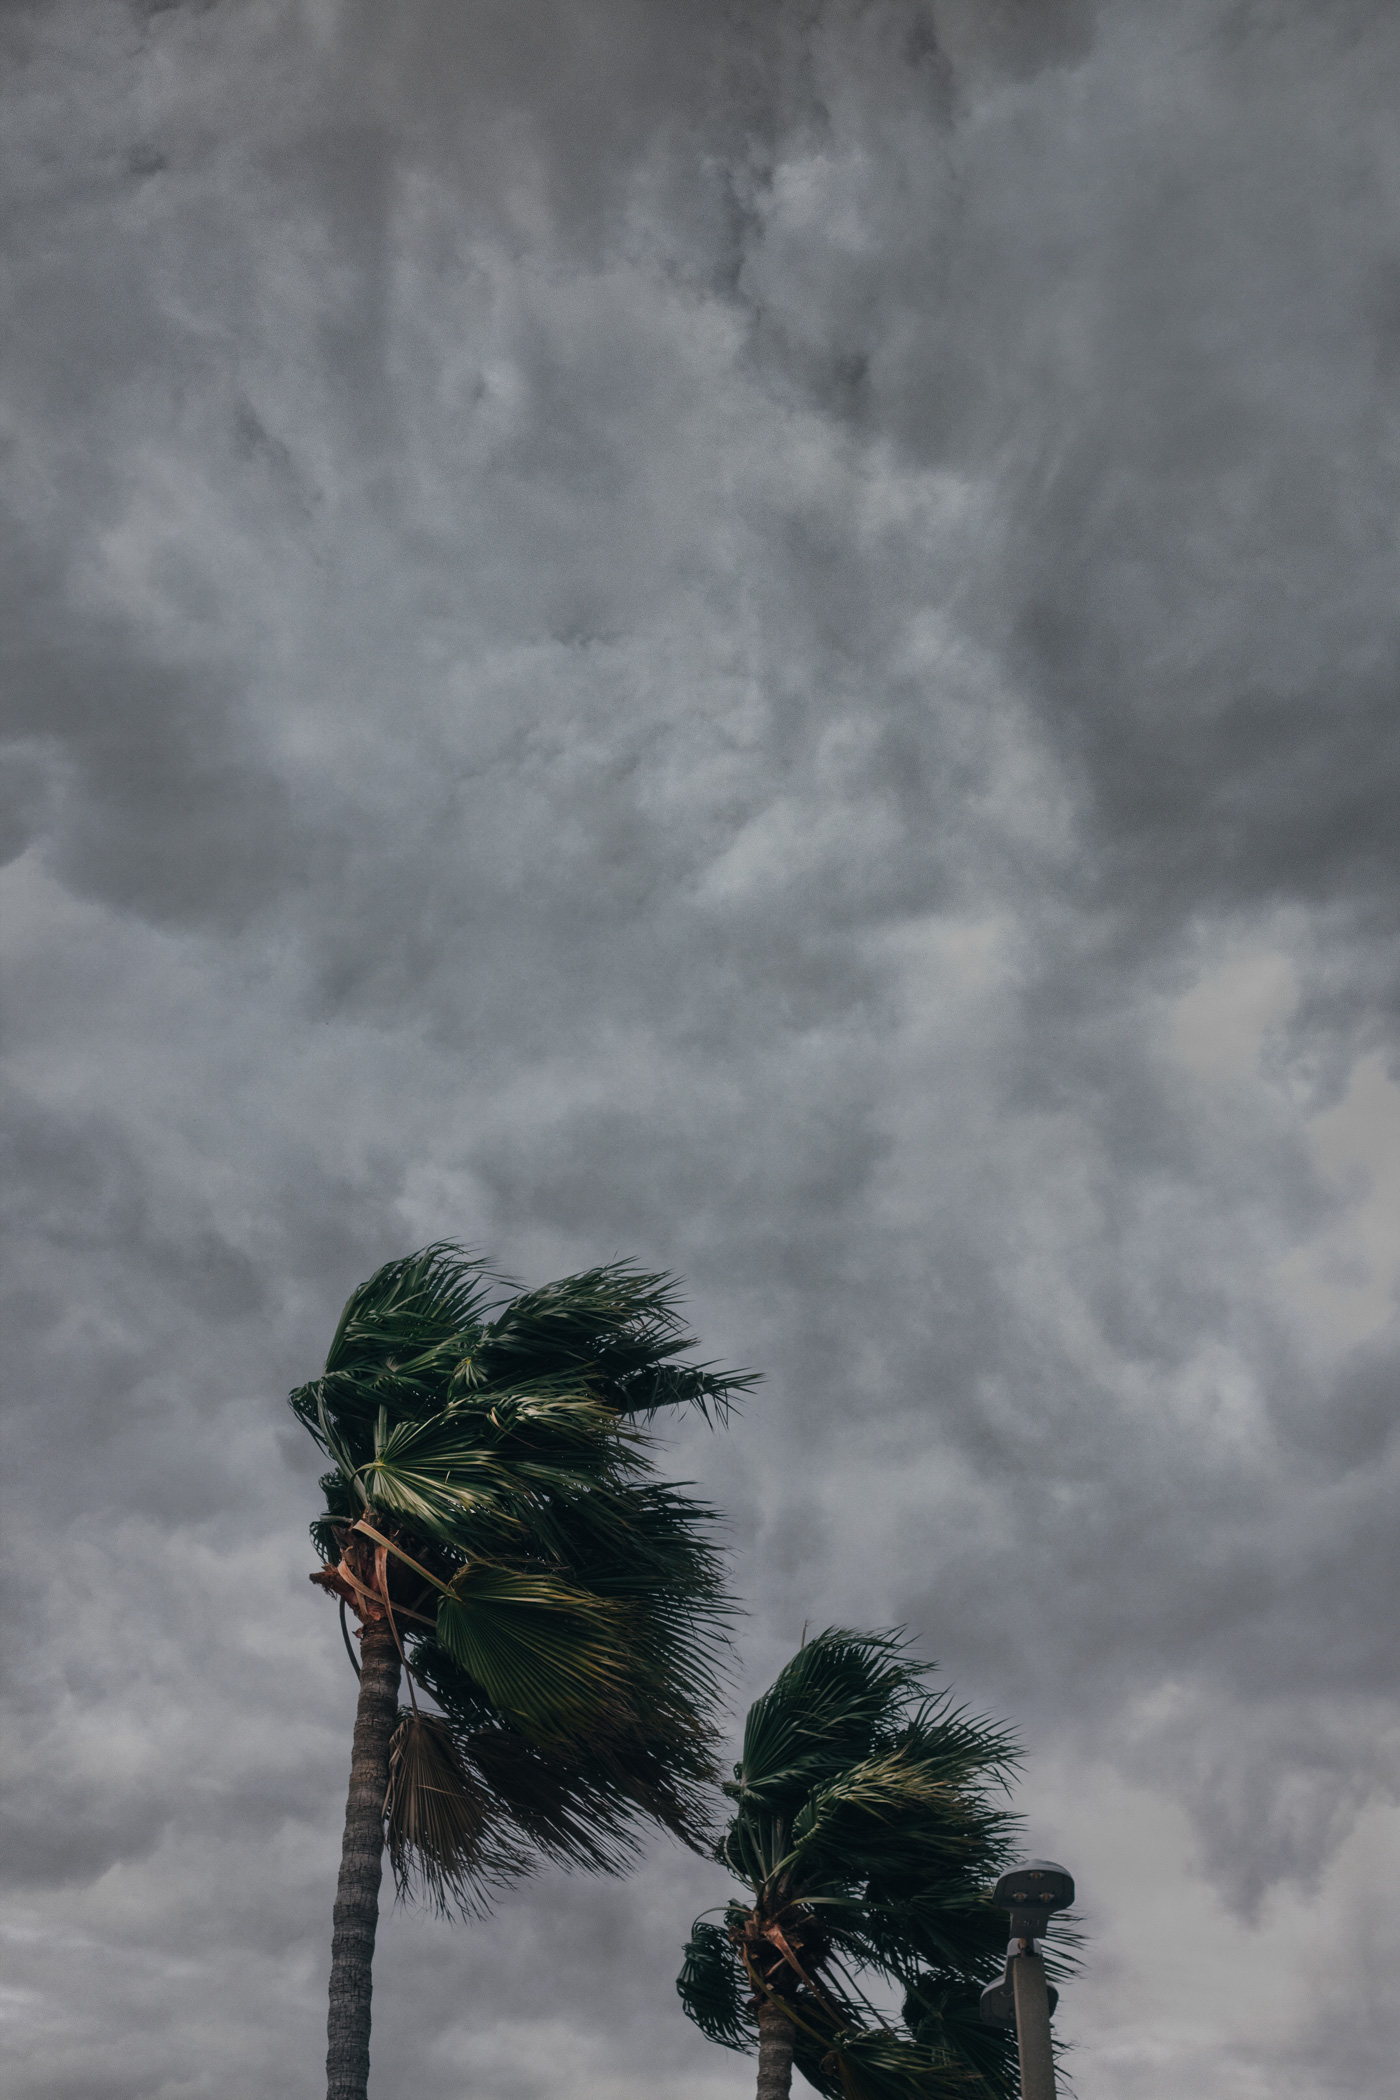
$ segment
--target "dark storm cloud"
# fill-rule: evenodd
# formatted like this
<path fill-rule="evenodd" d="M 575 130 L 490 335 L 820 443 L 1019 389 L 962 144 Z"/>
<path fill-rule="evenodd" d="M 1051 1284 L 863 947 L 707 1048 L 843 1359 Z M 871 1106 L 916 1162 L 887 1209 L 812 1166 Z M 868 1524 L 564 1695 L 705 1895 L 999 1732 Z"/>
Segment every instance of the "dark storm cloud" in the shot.
<path fill-rule="evenodd" d="M 6 401 L 7 960 L 16 1553 L 15 2091 L 65 2100 L 315 2090 L 325 1933 L 353 1680 L 305 1575 L 315 1469 L 279 1398 L 316 1363 L 345 1290 L 380 1259 L 445 1232 L 534 1279 L 622 1251 L 685 1273 L 704 1352 L 769 1374 L 740 1428 L 677 1436 L 670 1457 L 731 1515 L 752 1686 L 812 1623 L 906 1621 L 969 1698 L 1024 1727 L 1035 1845 L 1076 1854 L 1098 1940 L 1077 2005 L 1081 2094 L 1371 2093 L 1386 2038 L 1384 1993 L 1340 1966 L 1394 1822 L 1395 1094 L 1384 1060 L 1394 1001 L 1395 21 L 1368 6 L 919 4 L 101 6 L 10 9 L 5 178 L 15 208 Z M 433 2095 L 619 2092 L 739 2093 L 748 2074 L 684 2028 L 670 1996 L 679 1937 L 723 1877 L 664 1849 L 625 1887 L 550 1876 L 467 1933 L 398 1913 L 383 1935 L 375 2076 Z M 1120 1934 L 1139 1861 L 1183 1952 L 1173 1983 Z"/>

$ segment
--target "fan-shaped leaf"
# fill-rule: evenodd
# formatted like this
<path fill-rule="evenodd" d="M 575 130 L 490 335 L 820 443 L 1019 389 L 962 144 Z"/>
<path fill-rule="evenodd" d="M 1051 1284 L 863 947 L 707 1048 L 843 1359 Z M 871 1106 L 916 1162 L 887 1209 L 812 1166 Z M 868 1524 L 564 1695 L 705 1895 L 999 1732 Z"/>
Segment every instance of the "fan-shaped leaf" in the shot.
<path fill-rule="evenodd" d="M 548 1575 L 478 1564 L 459 1571 L 438 1604 L 437 1641 L 481 1687 L 492 1705 L 532 1733 L 553 1736 L 574 1734 L 601 1725 L 620 1726 L 630 1714 L 631 1672 L 626 1615 L 618 1604 L 589 1594 Z"/>

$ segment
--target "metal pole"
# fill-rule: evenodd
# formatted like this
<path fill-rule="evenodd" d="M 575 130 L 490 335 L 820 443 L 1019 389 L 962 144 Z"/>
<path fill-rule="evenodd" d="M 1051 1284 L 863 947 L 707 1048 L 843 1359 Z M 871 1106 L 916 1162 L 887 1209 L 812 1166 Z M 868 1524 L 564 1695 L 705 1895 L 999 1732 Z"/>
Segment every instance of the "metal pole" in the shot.
<path fill-rule="evenodd" d="M 1021 2100 L 1055 2100 L 1056 2093 L 1046 1978 L 1043 1964 L 1030 1940 L 1020 1942 L 1022 1951 L 1009 1962 L 1013 1984 L 1021 2079 Z"/>

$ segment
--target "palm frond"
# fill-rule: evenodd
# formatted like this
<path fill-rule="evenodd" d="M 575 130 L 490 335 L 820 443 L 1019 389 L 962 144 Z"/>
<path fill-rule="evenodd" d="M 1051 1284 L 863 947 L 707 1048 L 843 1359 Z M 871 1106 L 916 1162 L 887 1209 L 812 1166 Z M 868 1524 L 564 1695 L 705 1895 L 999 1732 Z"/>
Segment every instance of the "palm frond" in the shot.
<path fill-rule="evenodd" d="M 551 1508 L 549 1535 L 555 1553 L 580 1586 L 628 1611 L 630 1652 L 638 1684 L 648 1686 L 648 1702 L 679 1697 L 698 1712 L 709 1712 L 721 1695 L 729 1671 L 729 1627 L 736 1611 L 725 1588 L 723 1562 L 710 1536 L 716 1521 L 708 1507 L 674 1488 L 652 1483 L 615 1495 L 605 1489 Z"/>
<path fill-rule="evenodd" d="M 890 1899 L 885 1883 L 871 1879 L 854 1902 L 832 1919 L 832 1933 L 859 1961 L 905 1987 L 920 1971 L 931 1971 L 979 1988 L 1001 1974 L 1008 1928 L 1006 1914 L 995 1909 L 980 1875 L 995 1873 L 1005 1861 L 1001 1851 L 965 1874 L 943 1874 L 908 1896 Z"/>
<path fill-rule="evenodd" d="M 457 1754 L 449 1724 L 434 1715 L 402 1713 L 392 1741 L 389 1785 L 385 1803 L 386 1839 L 399 1896 L 421 1893 L 440 1914 L 478 1915 L 488 1909 L 491 1892 L 529 1870 L 530 1855 L 504 1841 L 493 1828 L 493 1805 L 489 1791 Z"/>
<path fill-rule="evenodd" d="M 935 2050 L 969 2065 L 980 2081 L 977 2100 L 1015 2100 L 1020 2091 L 1019 2069 L 1014 2028 L 995 2027 L 982 2021 L 979 1998 L 984 1982 L 999 1979 L 1004 1967 L 1004 1951 L 1000 1948 L 993 1963 L 974 1977 L 951 1968 L 936 1968 L 915 1975 L 903 2001 L 903 2019 L 918 2039 Z M 1063 1979 L 1076 1971 L 1080 1933 L 1063 1915 L 1050 1923 L 1051 1943 L 1041 1942 L 1041 1955 L 1052 1978 Z M 1006 1929 L 1003 1912 L 1001 1931 Z"/>
<path fill-rule="evenodd" d="M 490 1306 L 493 1286 L 500 1283 L 482 1260 L 450 1242 L 440 1242 L 385 1265 L 352 1292 L 342 1312 L 326 1361 L 325 1376 L 335 1379 L 342 1390 L 395 1375 L 405 1364 L 419 1362 L 434 1350 L 449 1349 L 455 1363 L 482 1326 Z"/>
<path fill-rule="evenodd" d="M 860 1634 L 833 1627 L 807 1641 L 770 1687 L 748 1710 L 740 1762 L 724 1791 L 737 1799 L 776 1807 L 788 1801 L 795 1807 L 815 1783 L 869 1754 L 879 1735 L 894 1728 L 923 1693 L 931 1666 L 909 1661 L 900 1634 Z"/>
<path fill-rule="evenodd" d="M 290 1395 L 294 1412 L 329 1450 L 332 1442 L 358 1446 L 382 1405 L 394 1420 L 432 1415 L 451 1400 L 552 1384 L 590 1395 L 617 1420 L 649 1416 L 664 1407 L 690 1405 L 719 1418 L 758 1381 L 755 1373 L 726 1373 L 676 1360 L 696 1345 L 679 1318 L 676 1280 L 617 1262 L 505 1300 L 492 1290 L 503 1282 L 480 1259 L 449 1243 L 439 1243 L 385 1266 L 352 1293 L 341 1316 L 322 1377 Z"/>
<path fill-rule="evenodd" d="M 738 2052 L 751 2052 L 755 2046 L 756 2028 L 752 2013 L 746 2007 L 749 1986 L 728 1933 L 718 1926 L 702 1918 L 693 1925 L 676 1987 L 688 2017 L 713 2041 Z"/>
<path fill-rule="evenodd" d="M 710 1365 L 667 1362 L 646 1363 L 631 1368 L 614 1366 L 607 1351 L 603 1351 L 600 1365 L 610 1398 L 621 1416 L 648 1420 L 664 1408 L 692 1407 L 709 1423 L 723 1425 L 740 1400 L 762 1383 L 760 1372 L 717 1372 Z M 688 1336 L 674 1344 L 677 1350 L 695 1346 Z"/>
<path fill-rule="evenodd" d="M 894 1739 L 894 1746 L 905 1750 L 948 1783 L 963 1786 L 974 1783 L 982 1793 L 991 1790 L 1006 1792 L 1021 1763 L 1020 1747 L 1012 1729 L 953 1705 L 951 1693 L 923 1701 Z"/>
<path fill-rule="evenodd" d="M 606 1723 L 618 1727 L 632 1712 L 629 1696 L 633 1681 L 626 1614 L 622 1607 L 545 1573 L 476 1563 L 458 1571 L 437 1606 L 437 1640 L 481 1687 L 493 1706 L 529 1734 L 551 1738 L 576 1734 Z"/>
<path fill-rule="evenodd" d="M 702 1850 L 704 1833 L 702 1778 L 666 1738 L 627 1735 L 607 1741 L 537 1743 L 509 1730 L 478 1730 L 462 1740 L 462 1750 L 483 1773 L 517 1833 L 546 1859 L 595 1871 L 616 1871 L 638 1857 L 646 1823 L 658 1823 L 694 1850 Z"/>
<path fill-rule="evenodd" d="M 327 1370 L 335 1370 L 362 1350 L 382 1344 L 407 1341 L 417 1354 L 427 1338 L 456 1336 L 482 1323 L 494 1287 L 503 1281 L 482 1259 L 452 1241 L 440 1241 L 383 1265 L 351 1293 L 342 1312 L 327 1357 Z"/>
<path fill-rule="evenodd" d="M 644 1464 L 632 1438 L 590 1397 L 505 1398 L 487 1411 L 476 1408 L 469 1415 L 455 1407 L 431 1418 L 390 1421 L 386 1407 L 378 1411 L 371 1448 L 354 1470 L 368 1500 L 449 1547 L 481 1550 L 484 1523 L 494 1535 L 531 1524 L 538 1535 L 554 1503 L 580 1501 L 594 1489 L 622 1491 Z"/>
<path fill-rule="evenodd" d="M 534 1856 L 595 1871 L 617 1871 L 637 1855 L 643 1823 L 655 1820 L 695 1850 L 705 1850 L 708 1785 L 712 1778 L 708 1742 L 687 1734 L 641 1728 L 606 1739 L 535 1741 L 503 1724 L 479 1687 L 430 1636 L 410 1645 L 410 1663 L 415 1677 L 445 1712 L 460 1756 L 479 1772 L 513 1837 Z"/>
<path fill-rule="evenodd" d="M 887 2026 L 848 2027 L 819 2038 L 812 2030 L 813 2022 L 798 2028 L 794 2057 L 806 2080 L 831 2100 L 977 2100 L 977 2077 L 969 2065 Z"/>
<path fill-rule="evenodd" d="M 811 1793 L 793 1823 L 790 1859 L 798 1866 L 810 1858 L 820 1874 L 829 1875 L 834 1867 L 848 1879 L 898 1881 L 917 1886 L 957 1880 L 984 1867 L 1004 1828 L 1013 1821 L 1006 1812 L 988 1807 L 976 1788 L 945 1777 L 940 1760 L 925 1760 L 905 1746 L 859 1762 Z"/>
<path fill-rule="evenodd" d="M 681 1365 L 674 1360 L 695 1345 L 679 1314 L 675 1279 L 618 1262 L 565 1278 L 542 1289 L 522 1294 L 495 1314 L 483 1342 L 484 1377 L 521 1377 L 543 1372 L 586 1369 L 593 1387 L 621 1416 L 649 1415 L 666 1406 L 694 1405 L 707 1415 L 723 1416 L 738 1397 L 758 1383 L 755 1373 L 716 1374 L 709 1366 Z"/>
<path fill-rule="evenodd" d="M 928 1975 L 918 1977 L 903 2001 L 903 2019 L 915 2038 L 939 2055 L 964 2064 L 972 2074 L 974 2100 L 1016 2100 L 1020 2088 L 1018 2055 L 1014 2028 L 995 2027 L 983 2021 L 980 2010 L 980 1983 L 970 1983 L 959 1977 Z"/>

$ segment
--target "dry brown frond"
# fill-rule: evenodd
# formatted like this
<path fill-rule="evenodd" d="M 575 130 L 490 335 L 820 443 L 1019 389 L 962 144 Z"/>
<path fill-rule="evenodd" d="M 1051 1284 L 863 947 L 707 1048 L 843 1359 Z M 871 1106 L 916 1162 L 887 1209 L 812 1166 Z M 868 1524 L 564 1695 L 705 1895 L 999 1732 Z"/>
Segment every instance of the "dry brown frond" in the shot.
<path fill-rule="evenodd" d="M 437 1715 L 416 1713 L 402 1716 L 392 1741 L 389 1787 L 385 1802 L 386 1838 L 400 1899 L 417 1891 L 441 1914 L 481 1915 L 487 1910 L 491 1891 L 529 1870 L 530 1860 L 491 1831 L 492 1802 L 486 1788 L 460 1760 L 447 1722 Z"/>

